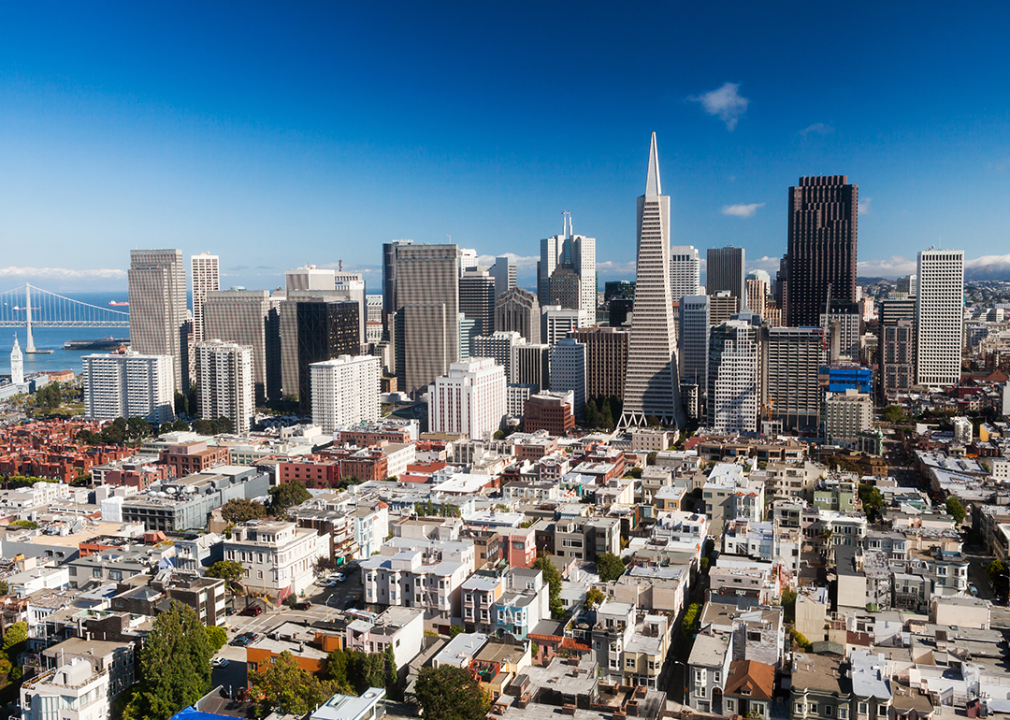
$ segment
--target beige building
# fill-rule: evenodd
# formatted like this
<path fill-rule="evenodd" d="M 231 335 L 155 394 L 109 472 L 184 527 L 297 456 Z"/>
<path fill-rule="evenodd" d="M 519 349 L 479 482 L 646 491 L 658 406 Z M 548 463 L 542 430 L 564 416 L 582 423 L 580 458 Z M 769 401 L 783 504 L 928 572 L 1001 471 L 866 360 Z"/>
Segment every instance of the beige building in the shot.
<path fill-rule="evenodd" d="M 241 582 L 244 587 L 274 595 L 297 594 L 306 589 L 314 580 L 314 566 L 317 558 L 329 556 L 328 538 L 320 536 L 315 529 L 299 528 L 295 522 L 275 521 L 254 521 L 237 526 L 233 529 L 231 538 L 224 541 L 224 559 L 241 563 L 246 570 Z"/>
<path fill-rule="evenodd" d="M 860 433 L 871 428 L 873 421 L 873 398 L 867 394 L 861 394 L 856 390 L 849 389 L 843 394 L 827 393 L 825 401 L 825 436 L 827 443 L 851 445 L 856 442 Z"/>

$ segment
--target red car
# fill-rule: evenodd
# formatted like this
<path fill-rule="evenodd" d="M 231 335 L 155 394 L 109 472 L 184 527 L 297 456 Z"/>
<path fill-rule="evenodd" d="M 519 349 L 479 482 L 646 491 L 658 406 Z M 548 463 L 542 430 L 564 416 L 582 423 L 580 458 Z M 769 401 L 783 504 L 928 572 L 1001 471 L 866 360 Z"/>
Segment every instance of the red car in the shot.
<path fill-rule="evenodd" d="M 244 616 L 257 616 L 263 613 L 263 609 L 258 605 L 251 605 L 246 608 L 239 613 Z"/>

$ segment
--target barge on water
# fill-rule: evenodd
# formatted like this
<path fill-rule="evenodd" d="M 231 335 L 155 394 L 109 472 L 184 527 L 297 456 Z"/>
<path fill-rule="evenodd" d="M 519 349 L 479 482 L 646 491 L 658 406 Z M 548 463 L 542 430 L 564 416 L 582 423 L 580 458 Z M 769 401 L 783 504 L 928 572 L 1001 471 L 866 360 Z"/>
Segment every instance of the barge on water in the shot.
<path fill-rule="evenodd" d="M 129 338 L 110 338 L 99 339 L 75 340 L 66 341 L 62 349 L 66 350 L 87 351 L 92 350 L 96 351 L 109 350 L 114 350 L 123 345 L 129 345 L 130 341 Z"/>

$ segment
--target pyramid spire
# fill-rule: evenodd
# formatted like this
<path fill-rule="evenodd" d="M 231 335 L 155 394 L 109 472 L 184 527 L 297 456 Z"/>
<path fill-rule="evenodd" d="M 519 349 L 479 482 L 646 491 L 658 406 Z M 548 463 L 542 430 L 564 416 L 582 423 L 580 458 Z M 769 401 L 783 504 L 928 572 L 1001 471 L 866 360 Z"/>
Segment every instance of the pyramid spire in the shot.
<path fill-rule="evenodd" d="M 653 197 L 661 195 L 661 187 L 658 160 L 656 133 L 652 133 L 647 183 L 645 194 L 646 197 Z"/>

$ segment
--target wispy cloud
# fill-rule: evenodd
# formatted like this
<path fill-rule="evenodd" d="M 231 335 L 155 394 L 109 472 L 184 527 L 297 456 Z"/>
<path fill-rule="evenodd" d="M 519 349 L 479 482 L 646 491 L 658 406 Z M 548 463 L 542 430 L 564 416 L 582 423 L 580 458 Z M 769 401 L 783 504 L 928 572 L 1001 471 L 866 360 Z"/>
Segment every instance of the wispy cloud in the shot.
<path fill-rule="evenodd" d="M 723 206 L 721 212 L 723 215 L 746 218 L 752 217 L 759 208 L 763 207 L 766 203 L 754 203 L 750 204 L 739 204 Z"/>
<path fill-rule="evenodd" d="M 609 276 L 615 276 L 619 277 L 624 276 L 636 274 L 636 261 L 622 262 L 609 261 L 597 262 L 597 271 L 601 274 Z"/>
<path fill-rule="evenodd" d="M 834 127 L 823 123 L 814 123 L 800 131 L 800 134 L 805 137 L 811 134 L 827 135 L 834 132 Z"/>
<path fill-rule="evenodd" d="M 995 266 L 1001 266 L 1005 265 L 1010 266 L 1010 253 L 1003 255 L 988 255 L 977 258 L 966 260 L 964 264 L 966 268 L 974 269 L 981 268 L 987 268 Z"/>
<path fill-rule="evenodd" d="M 871 206 L 872 198 L 867 197 L 859 201 L 858 206 L 858 215 L 864 215 L 869 214 L 871 210 Z"/>
<path fill-rule="evenodd" d="M 717 116 L 725 123 L 728 130 L 733 131 L 737 124 L 740 116 L 746 112 L 749 102 L 747 98 L 742 97 L 739 93 L 740 84 L 727 82 L 721 87 L 698 96 L 692 96 L 688 98 L 691 102 L 699 102 L 706 113 Z"/>
<path fill-rule="evenodd" d="M 748 258 L 746 261 L 746 267 L 747 271 L 759 270 L 763 270 L 769 273 L 774 278 L 775 273 L 779 270 L 781 257 L 763 256 L 759 258 Z"/>
<path fill-rule="evenodd" d="M 0 268 L 0 277 L 26 278 L 31 277 L 40 277 L 60 280 L 71 279 L 123 279 L 127 278 L 127 271 L 120 269 L 82 269 L 17 267 Z"/>
<path fill-rule="evenodd" d="M 916 260 L 897 255 L 884 259 L 876 259 L 860 261 L 857 264 L 857 272 L 860 276 L 869 277 L 896 277 L 916 273 Z"/>

